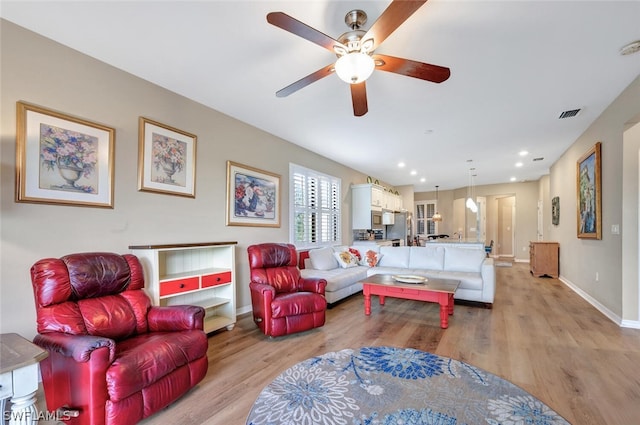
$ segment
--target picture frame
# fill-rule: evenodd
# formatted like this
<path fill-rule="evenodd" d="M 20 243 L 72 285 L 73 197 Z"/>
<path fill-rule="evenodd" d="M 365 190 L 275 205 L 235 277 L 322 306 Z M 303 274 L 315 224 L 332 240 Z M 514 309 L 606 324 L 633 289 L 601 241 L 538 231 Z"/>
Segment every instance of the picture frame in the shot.
<path fill-rule="evenodd" d="M 600 240 L 602 237 L 602 216 L 601 207 L 602 203 L 601 180 L 601 142 L 596 142 L 594 146 L 587 151 L 577 162 L 577 237 L 585 239 L 595 239 Z"/>
<path fill-rule="evenodd" d="M 552 199 L 552 224 L 555 225 L 559 225 L 560 214 L 560 210 L 559 197 L 557 196 L 553 198 Z"/>
<path fill-rule="evenodd" d="M 181 196 L 195 198 L 196 180 L 196 164 L 197 136 L 190 133 L 144 117 L 139 118 L 138 190 L 142 191 Z"/>
<path fill-rule="evenodd" d="M 115 129 L 102 124 L 18 100 L 16 108 L 17 123 L 16 136 L 16 202 L 79 206 L 88 207 L 113 208 L 114 190 L 114 163 Z"/>
<path fill-rule="evenodd" d="M 281 207 L 280 175 L 231 161 L 227 161 L 227 204 L 226 225 L 233 226 L 280 227 Z"/>

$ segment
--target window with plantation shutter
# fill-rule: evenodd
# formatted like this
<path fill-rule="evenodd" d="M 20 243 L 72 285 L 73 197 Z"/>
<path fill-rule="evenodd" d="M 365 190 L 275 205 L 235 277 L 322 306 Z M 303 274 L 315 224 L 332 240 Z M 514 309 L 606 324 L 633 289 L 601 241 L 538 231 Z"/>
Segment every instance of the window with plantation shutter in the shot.
<path fill-rule="evenodd" d="M 308 248 L 318 246 L 341 244 L 341 216 L 340 207 L 341 179 L 331 176 L 294 164 L 290 164 L 290 241 L 298 248 Z"/>
<path fill-rule="evenodd" d="M 416 236 L 425 236 L 433 234 L 437 234 L 437 222 L 432 221 L 432 218 L 436 210 L 436 205 L 435 201 L 420 201 L 415 203 L 415 213 L 414 215 L 416 223 Z"/>

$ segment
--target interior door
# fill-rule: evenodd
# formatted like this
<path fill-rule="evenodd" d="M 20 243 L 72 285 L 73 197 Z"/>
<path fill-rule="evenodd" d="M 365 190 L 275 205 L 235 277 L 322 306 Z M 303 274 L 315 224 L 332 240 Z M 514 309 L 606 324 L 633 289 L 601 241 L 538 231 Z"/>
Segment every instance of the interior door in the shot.
<path fill-rule="evenodd" d="M 504 256 L 514 256 L 514 226 L 515 196 L 510 196 L 498 199 L 498 235 L 497 254 Z"/>

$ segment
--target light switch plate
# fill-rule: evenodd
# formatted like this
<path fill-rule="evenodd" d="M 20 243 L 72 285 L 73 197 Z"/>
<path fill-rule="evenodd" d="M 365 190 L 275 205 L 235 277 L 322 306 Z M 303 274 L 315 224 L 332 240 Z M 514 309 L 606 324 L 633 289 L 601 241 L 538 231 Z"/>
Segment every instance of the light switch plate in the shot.
<path fill-rule="evenodd" d="M 611 233 L 616 235 L 620 234 L 620 229 L 618 224 L 615 224 L 611 226 Z"/>

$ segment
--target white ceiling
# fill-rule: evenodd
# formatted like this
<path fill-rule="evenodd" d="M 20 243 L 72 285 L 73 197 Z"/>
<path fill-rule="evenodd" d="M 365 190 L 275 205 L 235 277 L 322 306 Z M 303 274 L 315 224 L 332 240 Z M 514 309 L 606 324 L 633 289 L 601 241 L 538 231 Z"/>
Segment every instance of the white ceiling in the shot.
<path fill-rule="evenodd" d="M 377 70 L 367 82 L 369 112 L 363 117 L 353 117 L 349 87 L 333 74 L 285 98 L 277 98 L 274 92 L 336 60 L 334 54 L 312 43 L 267 23 L 265 16 L 270 11 L 281 11 L 335 38 L 347 30 L 344 15 L 356 7 L 368 13 L 367 30 L 390 3 L 386 1 L 128 1 L 1 1 L 0 16 L 77 50 L 392 185 L 414 185 L 415 191 L 432 191 L 437 184 L 441 190 L 463 187 L 469 183 L 469 168 L 475 167 L 475 185 L 509 182 L 512 176 L 518 181 L 537 180 L 607 107 L 640 73 L 640 54 L 620 56 L 619 48 L 640 38 L 640 1 L 486 1 L 430 0 L 384 41 L 375 52 L 450 67 L 452 76 L 441 85 Z M 582 112 L 574 118 L 559 120 L 560 112 L 580 108 Z M 522 149 L 530 153 L 523 159 L 517 155 Z"/>

